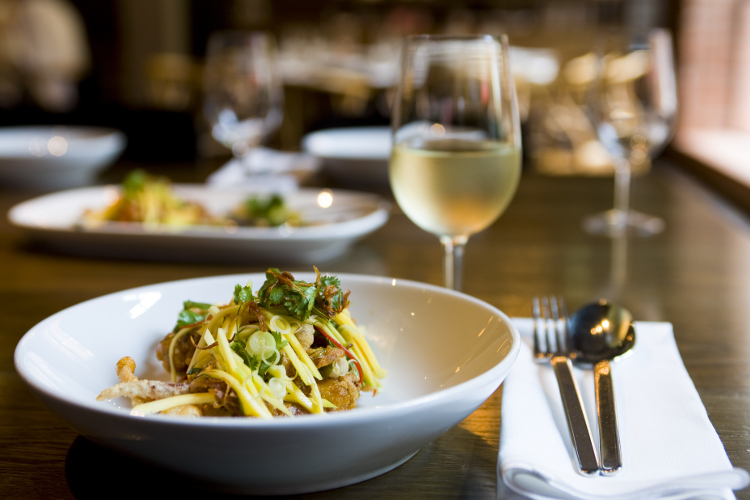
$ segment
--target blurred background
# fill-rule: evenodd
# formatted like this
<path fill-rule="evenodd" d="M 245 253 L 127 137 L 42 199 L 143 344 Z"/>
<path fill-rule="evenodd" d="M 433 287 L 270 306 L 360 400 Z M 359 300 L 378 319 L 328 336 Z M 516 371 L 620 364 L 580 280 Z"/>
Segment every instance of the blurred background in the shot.
<path fill-rule="evenodd" d="M 742 0 L 485 0 L 458 2 L 445 0 L 107 0 L 0 0 L 0 126 L 39 124 L 98 125 L 124 130 L 129 141 L 122 160 L 130 162 L 190 162 L 231 157 L 231 153 L 213 139 L 200 110 L 206 40 L 212 32 L 225 29 L 264 30 L 275 36 L 285 98 L 283 122 L 267 145 L 285 151 L 299 151 L 302 137 L 315 130 L 336 127 L 388 125 L 391 90 L 397 78 L 401 39 L 410 33 L 506 33 L 510 39 L 524 133 L 525 166 L 543 173 L 559 175 L 611 175 L 611 165 L 581 115 L 579 88 L 586 78 L 585 54 L 591 52 L 596 35 L 611 30 L 641 34 L 656 26 L 668 28 L 674 36 L 680 105 L 678 132 L 674 141 L 681 151 L 726 166 L 735 158 L 741 176 L 745 164 L 740 160 L 750 127 L 750 65 L 750 2 Z M 717 142 L 728 157 L 716 160 Z"/>

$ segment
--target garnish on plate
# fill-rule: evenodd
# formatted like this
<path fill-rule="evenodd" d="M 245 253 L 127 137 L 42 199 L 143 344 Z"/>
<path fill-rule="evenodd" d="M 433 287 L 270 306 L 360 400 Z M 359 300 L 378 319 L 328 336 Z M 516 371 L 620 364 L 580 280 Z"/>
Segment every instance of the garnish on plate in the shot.
<path fill-rule="evenodd" d="M 279 194 L 274 193 L 269 195 L 253 195 L 249 197 L 232 212 L 231 217 L 241 225 L 245 225 L 257 227 L 277 227 L 283 225 L 298 226 L 303 225 L 302 214 L 289 208 L 283 197 Z"/>

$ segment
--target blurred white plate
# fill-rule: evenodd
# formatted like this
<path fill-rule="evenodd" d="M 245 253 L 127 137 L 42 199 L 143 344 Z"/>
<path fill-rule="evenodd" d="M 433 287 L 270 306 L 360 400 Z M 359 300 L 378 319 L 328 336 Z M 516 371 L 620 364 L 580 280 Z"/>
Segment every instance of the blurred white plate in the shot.
<path fill-rule="evenodd" d="M 95 398 L 103 389 L 117 383 L 115 364 L 125 355 L 134 358 L 138 378 L 168 380 L 168 375 L 155 357 L 156 345 L 172 327 L 185 299 L 227 303 L 236 284 L 244 284 L 251 278 L 256 291 L 266 278 L 261 274 L 204 278 L 157 284 L 107 295 L 61 311 L 33 327 L 20 341 L 15 351 L 15 368 L 36 396 L 77 431 L 96 442 L 187 476 L 182 484 L 205 482 L 212 488 L 253 495 L 303 493 L 346 486 L 382 474 L 407 461 L 414 453 L 468 416 L 497 389 L 512 367 L 521 346 L 518 332 L 505 314 L 488 304 L 467 295 L 431 285 L 383 277 L 338 274 L 343 288 L 351 290 L 351 311 L 388 374 L 379 394 L 362 393 L 355 410 L 318 416 L 270 419 L 205 417 L 196 418 L 161 415 L 131 415 L 129 401 L 121 399 L 98 402 Z M 314 273 L 293 273 L 296 279 L 315 281 Z"/>
<path fill-rule="evenodd" d="M 347 185 L 367 185 L 371 184 L 388 185 L 388 162 L 391 150 L 391 127 L 356 127 L 350 128 L 327 129 L 313 132 L 303 137 L 302 144 L 303 150 L 323 160 L 323 171 L 335 179 Z"/>
<path fill-rule="evenodd" d="M 90 184 L 95 178 L 96 174 L 111 164 L 122 153 L 127 141 L 123 132 L 106 128 L 62 126 L 33 126 L 31 127 L 12 127 L 0 128 L 0 181 L 3 185 L 44 189 L 58 189 L 74 187 Z"/>
<path fill-rule="evenodd" d="M 79 224 L 85 209 L 101 209 L 115 196 L 118 189 L 115 185 L 74 189 L 45 195 L 16 205 L 7 213 L 10 222 L 36 238 L 61 249 L 81 254 L 177 260 L 302 262 L 313 263 L 331 259 L 344 253 L 357 240 L 382 226 L 389 217 L 389 204 L 376 195 L 340 190 L 303 189 L 283 195 L 289 208 L 301 212 L 306 222 L 313 225 L 291 228 L 224 227 L 218 226 L 190 226 L 178 229 L 166 226 L 146 227 L 142 224 L 113 222 L 94 228 L 84 228 Z M 216 188 L 199 185 L 175 184 L 174 189 L 178 197 L 201 203 L 214 215 L 225 215 L 252 194 L 243 189 Z M 319 205 L 320 194 L 331 203 L 325 208 Z"/>

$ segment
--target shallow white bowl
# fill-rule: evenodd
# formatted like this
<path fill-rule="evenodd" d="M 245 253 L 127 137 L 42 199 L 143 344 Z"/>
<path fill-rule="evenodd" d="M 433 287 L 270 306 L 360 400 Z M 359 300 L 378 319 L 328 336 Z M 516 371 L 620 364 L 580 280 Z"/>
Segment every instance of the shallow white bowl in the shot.
<path fill-rule="evenodd" d="M 303 150 L 323 160 L 323 171 L 332 177 L 346 185 L 360 186 L 375 185 L 388 185 L 388 162 L 391 150 L 391 134 L 390 127 L 355 127 L 345 128 L 326 129 L 313 132 L 303 137 L 302 144 Z"/>
<path fill-rule="evenodd" d="M 22 338 L 15 351 L 15 368 L 36 395 L 78 432 L 94 441 L 135 456 L 153 464 L 190 475 L 210 487 L 233 492 L 260 494 L 293 494 L 341 487 L 382 474 L 405 462 L 420 449 L 469 415 L 496 390 L 511 368 L 520 348 L 519 334 L 505 314 L 490 305 L 466 295 L 430 285 L 381 277 L 339 274 L 343 288 L 351 289 L 352 315 L 362 325 L 381 364 L 389 370 L 384 389 L 376 396 L 363 392 L 357 409 L 341 413 L 266 421 L 248 418 L 184 418 L 162 415 L 133 416 L 126 400 L 96 402 L 99 391 L 116 383 L 115 366 L 118 359 L 128 354 L 137 362 L 137 377 L 168 379 L 155 356 L 156 345 L 173 326 L 184 299 L 227 302 L 235 284 L 252 279 L 255 290 L 265 281 L 262 274 L 195 279 L 148 286 L 100 297 L 62 311 L 36 325 Z M 295 273 L 297 279 L 314 280 L 311 273 Z"/>
<path fill-rule="evenodd" d="M 86 185 L 95 180 L 96 174 L 111 164 L 122 152 L 127 142 L 124 134 L 117 130 L 95 127 L 59 126 L 0 127 L 0 183 L 7 185 L 45 189 L 60 189 Z"/>

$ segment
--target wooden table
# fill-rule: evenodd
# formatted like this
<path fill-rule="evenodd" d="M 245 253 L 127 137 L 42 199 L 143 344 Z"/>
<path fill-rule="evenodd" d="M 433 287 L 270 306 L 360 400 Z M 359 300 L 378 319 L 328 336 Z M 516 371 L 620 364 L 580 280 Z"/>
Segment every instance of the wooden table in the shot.
<path fill-rule="evenodd" d="M 583 233 L 579 226 L 583 216 L 611 207 L 612 179 L 540 177 L 525 173 L 513 204 L 495 225 L 470 240 L 466 253 L 465 292 L 493 304 L 511 316 L 530 316 L 530 300 L 534 294 L 564 293 L 572 309 L 600 295 L 623 302 L 641 320 L 672 321 L 681 355 L 734 465 L 750 470 L 750 288 L 750 225 L 747 218 L 663 159 L 650 175 L 635 182 L 634 207 L 666 218 L 667 230 L 656 237 L 615 242 Z M 163 281 L 231 273 L 263 271 L 267 265 L 155 262 L 83 257 L 53 252 L 28 240 L 5 220 L 0 221 L 0 303 L 4 312 L 0 345 L 0 498 L 103 498 L 168 496 L 174 498 L 196 493 L 190 484 L 93 444 L 71 430 L 32 396 L 15 371 L 12 358 L 16 343 L 33 325 L 61 309 L 110 292 Z M 314 498 L 491 498 L 496 496 L 496 469 L 502 388 L 467 419 L 422 450 L 406 464 L 382 476 L 347 488 L 308 496 Z M 348 255 L 318 266 L 326 272 L 375 274 L 441 284 L 441 252 L 436 238 L 421 231 L 396 210 L 387 225 L 356 245 Z M 0 191 L 0 212 L 32 194 L 8 190 Z M 199 167 L 188 166 L 189 175 L 201 176 Z M 737 497 L 750 498 L 748 490 Z"/>

